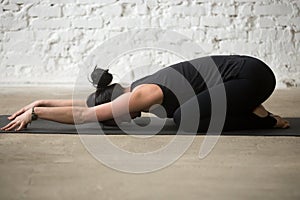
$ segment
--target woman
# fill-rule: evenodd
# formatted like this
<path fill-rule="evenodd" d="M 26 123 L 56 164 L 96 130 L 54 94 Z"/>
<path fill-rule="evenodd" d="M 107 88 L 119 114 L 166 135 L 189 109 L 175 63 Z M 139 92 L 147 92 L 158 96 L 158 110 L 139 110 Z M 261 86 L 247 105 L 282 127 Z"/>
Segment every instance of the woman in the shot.
<path fill-rule="evenodd" d="M 26 127 L 28 123 L 37 118 L 72 124 L 73 123 L 86 123 L 94 121 L 100 121 L 106 123 L 113 123 L 115 119 L 124 120 L 122 117 L 129 113 L 131 118 L 139 117 L 141 112 L 151 112 L 161 117 L 173 118 L 175 123 L 179 126 L 185 120 L 181 119 L 183 110 L 188 111 L 184 116 L 188 119 L 192 119 L 195 114 L 201 118 L 197 123 L 198 131 L 206 131 L 209 125 L 211 113 L 211 104 L 210 93 L 219 94 L 223 95 L 222 90 L 226 92 L 226 117 L 223 131 L 247 129 L 268 128 L 289 128 L 289 122 L 276 115 L 269 112 L 261 105 L 273 92 L 276 84 L 275 77 L 270 68 L 263 62 L 253 57 L 236 55 L 225 55 L 223 56 L 209 56 L 178 63 L 165 68 L 132 83 L 130 87 L 124 88 L 118 84 L 109 85 L 112 80 L 112 76 L 107 70 L 95 69 L 91 76 L 93 83 L 97 88 L 96 92 L 90 95 L 86 101 L 58 100 L 42 100 L 36 101 L 24 107 L 9 117 L 10 123 L 1 129 L 6 131 L 14 129 L 18 131 Z M 189 126 L 183 126 L 186 131 L 189 131 Z M 199 106 L 199 110 L 195 109 L 195 103 Z M 217 69 L 221 73 L 217 73 L 213 69 Z"/>

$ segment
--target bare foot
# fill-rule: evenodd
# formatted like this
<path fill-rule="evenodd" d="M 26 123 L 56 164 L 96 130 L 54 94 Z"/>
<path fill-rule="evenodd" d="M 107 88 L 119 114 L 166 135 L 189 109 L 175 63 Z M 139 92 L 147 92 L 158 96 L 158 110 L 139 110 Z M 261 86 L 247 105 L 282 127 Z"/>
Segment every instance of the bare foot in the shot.
<path fill-rule="evenodd" d="M 270 114 L 271 117 L 274 117 L 277 121 L 276 126 L 275 124 L 274 128 L 284 128 L 282 129 L 288 128 L 290 127 L 290 123 L 286 120 L 277 115 Z"/>
<path fill-rule="evenodd" d="M 288 121 L 277 115 L 272 114 L 271 112 L 270 115 L 270 116 L 276 119 L 277 121 L 276 126 L 275 124 L 274 128 L 288 128 L 290 127 L 290 123 Z M 269 115 L 268 111 L 263 107 L 265 106 L 260 105 L 254 109 L 253 112 L 255 114 L 260 117 L 265 117 Z"/>
<path fill-rule="evenodd" d="M 260 105 L 254 109 L 253 112 L 255 114 L 260 117 L 262 117 L 262 118 L 267 116 L 268 115 L 268 111 L 261 105 Z"/>

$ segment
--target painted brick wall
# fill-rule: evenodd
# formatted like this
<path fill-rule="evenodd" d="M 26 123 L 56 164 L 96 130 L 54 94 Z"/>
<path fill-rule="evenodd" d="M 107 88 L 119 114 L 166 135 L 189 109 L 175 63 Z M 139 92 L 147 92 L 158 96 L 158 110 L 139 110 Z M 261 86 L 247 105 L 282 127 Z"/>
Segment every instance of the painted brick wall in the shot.
<path fill-rule="evenodd" d="M 132 29 L 150 27 L 159 27 L 165 29 L 173 30 L 182 34 L 201 46 L 204 50 L 206 55 L 217 54 L 245 54 L 259 57 L 272 67 L 277 79 L 277 87 L 295 87 L 300 85 L 300 0 L 154 0 L 43 0 L 0 0 L 0 84 L 73 84 L 79 72 L 79 63 L 88 57 L 93 50 L 109 38 Z M 146 66 L 139 70 L 135 76 L 129 77 L 128 82 L 181 59 L 169 53 L 149 50 L 142 50 L 139 52 L 131 53 L 122 57 L 111 67 L 114 73 L 120 73 L 119 66 L 129 68 L 140 65 Z"/>

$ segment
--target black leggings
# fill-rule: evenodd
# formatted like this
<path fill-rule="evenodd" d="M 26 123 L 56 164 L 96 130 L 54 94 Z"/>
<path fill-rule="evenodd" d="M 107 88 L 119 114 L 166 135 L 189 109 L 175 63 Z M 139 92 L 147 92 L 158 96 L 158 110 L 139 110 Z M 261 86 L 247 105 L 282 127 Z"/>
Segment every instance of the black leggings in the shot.
<path fill-rule="evenodd" d="M 242 56 L 245 58 L 245 62 L 236 78 L 224 82 L 224 86 L 227 98 L 227 109 L 223 131 L 249 129 L 272 128 L 276 123 L 276 119 L 270 116 L 262 118 L 252 113 L 255 108 L 262 103 L 271 95 L 275 88 L 276 82 L 275 77 L 271 69 L 264 63 L 258 59 L 246 56 Z M 173 116 L 174 122 L 179 126 L 181 122 L 183 130 L 188 131 L 190 127 L 195 127 L 195 123 L 198 123 L 198 132 L 207 131 L 210 122 L 211 114 L 211 103 L 210 92 L 213 92 L 214 98 L 224 88 L 219 85 L 213 87 L 198 94 L 193 98 L 184 103 L 181 107 L 176 110 Z M 199 115 L 199 113 L 195 113 L 195 103 L 199 106 L 200 112 L 200 122 L 193 122 L 194 116 Z M 181 121 L 181 110 L 187 109 L 189 111 L 186 119 Z"/>

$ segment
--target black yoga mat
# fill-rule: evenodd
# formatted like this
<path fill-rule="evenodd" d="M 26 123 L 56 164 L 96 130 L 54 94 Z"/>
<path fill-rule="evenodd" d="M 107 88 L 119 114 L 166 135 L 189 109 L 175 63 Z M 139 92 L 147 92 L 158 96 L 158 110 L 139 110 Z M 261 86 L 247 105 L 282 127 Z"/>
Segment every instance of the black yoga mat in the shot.
<path fill-rule="evenodd" d="M 39 119 L 35 121 L 31 124 L 25 129 L 17 132 L 20 133 L 28 133 L 51 134 L 55 133 L 60 134 L 89 134 L 94 135 L 98 134 L 115 135 L 131 134 L 132 135 L 173 135 L 178 134 L 183 135 L 194 135 L 193 133 L 179 132 L 177 133 L 177 128 L 171 119 L 162 119 L 154 117 L 150 118 L 146 117 L 140 117 L 142 118 L 137 118 L 130 123 L 123 123 L 121 128 L 112 126 L 105 126 L 100 123 L 91 123 L 80 125 L 74 126 L 76 125 L 63 124 L 55 122 Z M 268 136 L 300 136 L 300 118 L 285 118 L 290 121 L 291 127 L 287 129 L 254 129 L 250 130 L 228 131 L 222 132 L 222 135 L 239 135 Z M 0 127 L 2 127 L 9 123 L 8 116 L 6 115 L 0 115 Z M 9 131 L 7 132 L 1 131 L 1 133 L 15 133 L 15 131 Z M 202 135 L 207 133 L 199 133 L 196 135 Z M 150 119 L 151 121 L 151 125 L 149 125 Z"/>

